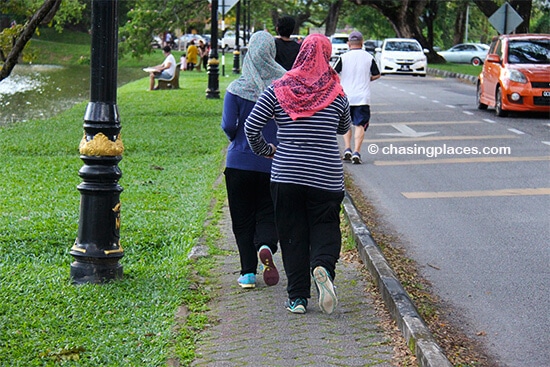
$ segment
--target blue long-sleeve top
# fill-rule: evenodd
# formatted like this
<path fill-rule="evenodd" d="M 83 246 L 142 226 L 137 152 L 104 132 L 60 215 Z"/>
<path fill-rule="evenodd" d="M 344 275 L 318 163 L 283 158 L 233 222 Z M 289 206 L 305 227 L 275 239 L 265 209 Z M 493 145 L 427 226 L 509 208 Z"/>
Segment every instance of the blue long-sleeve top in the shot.
<path fill-rule="evenodd" d="M 271 167 L 272 159 L 265 158 L 254 154 L 250 147 L 244 132 L 244 127 L 245 121 L 256 103 L 242 98 L 227 91 L 224 98 L 224 104 L 221 127 L 230 141 L 226 159 L 226 167 L 231 168 L 269 173 L 271 172 Z M 277 145 L 276 132 L 277 134 L 277 126 L 273 120 L 269 120 L 262 131 L 267 142 Z"/>

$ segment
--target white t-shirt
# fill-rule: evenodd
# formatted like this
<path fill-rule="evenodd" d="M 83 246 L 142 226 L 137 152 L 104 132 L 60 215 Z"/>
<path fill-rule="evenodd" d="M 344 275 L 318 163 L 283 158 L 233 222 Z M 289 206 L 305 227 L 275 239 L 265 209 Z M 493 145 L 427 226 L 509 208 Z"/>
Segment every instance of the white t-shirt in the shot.
<path fill-rule="evenodd" d="M 363 49 L 353 49 L 341 55 L 335 70 L 340 73 L 341 84 L 348 99 L 350 106 L 370 105 L 371 99 L 370 83 L 371 79 L 373 65 L 377 65 L 373 61 L 373 56 Z M 379 74 L 377 66 L 375 72 Z"/>
<path fill-rule="evenodd" d="M 166 58 L 163 63 L 163 66 L 166 66 L 170 61 L 170 66 L 167 70 L 166 68 L 166 72 L 170 74 L 170 76 L 174 76 L 176 68 L 176 62 L 175 57 L 171 54 L 169 54 Z"/>

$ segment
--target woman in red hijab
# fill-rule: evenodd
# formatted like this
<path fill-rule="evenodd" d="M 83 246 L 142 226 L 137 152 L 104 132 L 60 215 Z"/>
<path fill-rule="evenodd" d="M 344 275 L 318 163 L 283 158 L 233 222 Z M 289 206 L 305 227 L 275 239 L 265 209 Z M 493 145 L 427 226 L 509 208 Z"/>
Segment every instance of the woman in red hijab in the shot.
<path fill-rule="evenodd" d="M 344 194 L 343 166 L 340 158 L 337 136 L 348 131 L 351 123 L 348 101 L 339 82 L 339 77 L 330 65 L 331 45 L 327 37 L 320 34 L 313 34 L 306 37 L 292 69 L 266 89 L 260 97 L 245 123 L 245 132 L 252 150 L 258 155 L 273 158 L 271 174 L 271 192 L 275 209 L 275 218 L 285 271 L 288 279 L 286 308 L 292 313 L 305 313 L 310 295 L 312 274 L 319 293 L 319 308 L 326 313 L 332 313 L 338 302 L 334 289 L 335 267 L 338 260 L 341 246 L 341 238 L 339 213 Z M 278 127 L 278 145 L 266 141 L 262 133 L 262 128 L 273 117 Z"/>

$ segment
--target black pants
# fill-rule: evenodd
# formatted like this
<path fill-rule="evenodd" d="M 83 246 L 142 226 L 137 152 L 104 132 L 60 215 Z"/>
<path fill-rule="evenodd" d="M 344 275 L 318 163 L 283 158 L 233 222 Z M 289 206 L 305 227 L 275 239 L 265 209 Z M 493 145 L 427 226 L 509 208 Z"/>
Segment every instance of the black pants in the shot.
<path fill-rule="evenodd" d="M 284 267 L 288 281 L 287 290 L 290 299 L 299 297 L 310 298 L 311 270 L 318 266 L 324 266 L 334 280 L 335 274 L 335 267 L 338 260 L 341 248 L 340 213 L 344 192 L 333 192 L 296 184 L 272 183 L 271 189 L 275 210 L 275 219 L 281 248 Z"/>
<path fill-rule="evenodd" d="M 269 246 L 272 252 L 276 253 L 278 239 L 275 225 L 273 204 L 270 193 L 270 174 L 266 173 L 228 168 L 224 170 L 233 232 L 237 243 L 241 265 L 241 274 L 257 273 L 258 259 L 257 251 L 263 245 Z"/>

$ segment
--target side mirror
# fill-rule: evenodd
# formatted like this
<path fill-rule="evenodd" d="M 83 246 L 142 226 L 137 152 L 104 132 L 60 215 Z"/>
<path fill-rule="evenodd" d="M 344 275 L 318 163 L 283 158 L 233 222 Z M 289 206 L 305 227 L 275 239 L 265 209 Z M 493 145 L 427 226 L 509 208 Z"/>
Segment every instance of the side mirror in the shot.
<path fill-rule="evenodd" d="M 425 48 L 423 50 L 424 54 L 429 54 L 429 50 Z"/>
<path fill-rule="evenodd" d="M 382 51 L 381 47 L 376 47 L 375 50 L 375 52 L 381 52 Z"/>
<path fill-rule="evenodd" d="M 485 61 L 486 62 L 500 63 L 501 61 L 500 57 L 496 54 L 488 54 Z"/>

